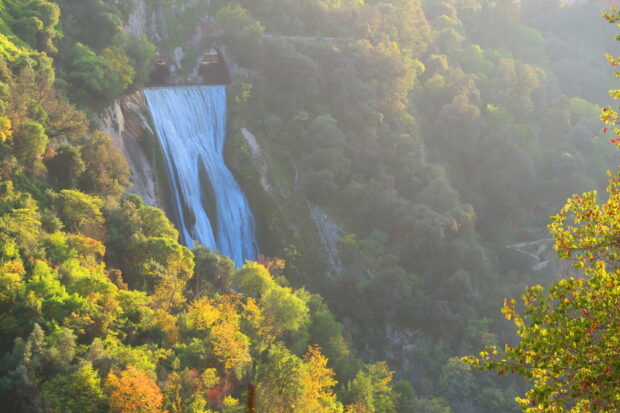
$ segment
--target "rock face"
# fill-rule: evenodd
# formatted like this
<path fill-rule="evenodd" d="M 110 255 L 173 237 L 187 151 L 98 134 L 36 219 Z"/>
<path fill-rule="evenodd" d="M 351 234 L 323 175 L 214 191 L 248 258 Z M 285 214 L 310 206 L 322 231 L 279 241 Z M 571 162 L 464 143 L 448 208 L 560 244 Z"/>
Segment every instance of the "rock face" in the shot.
<path fill-rule="evenodd" d="M 273 195 L 273 188 L 268 178 L 267 169 L 267 163 L 261 152 L 255 136 L 246 128 L 242 128 L 241 131 L 249 147 L 252 160 L 260 175 L 260 180 L 261 186 L 265 192 L 270 195 Z M 279 187 L 277 192 L 282 193 L 282 191 Z"/>
<path fill-rule="evenodd" d="M 141 37 L 147 35 L 147 29 L 148 25 L 147 18 L 147 6 L 144 0 L 134 0 L 134 7 L 131 14 L 129 15 L 126 30 L 133 34 L 137 37 Z"/>
<path fill-rule="evenodd" d="M 320 241 L 322 249 L 326 259 L 326 263 L 331 274 L 336 275 L 341 275 L 342 267 L 338 251 L 338 246 L 343 230 L 333 221 L 319 208 L 315 206 L 310 209 L 310 216 L 315 225 Z"/>
<path fill-rule="evenodd" d="M 543 271 L 555 279 L 559 279 L 568 276 L 580 277 L 580 272 L 574 268 L 570 261 L 559 259 L 557 253 L 553 248 L 554 240 L 551 238 L 545 238 L 537 240 L 519 243 L 507 246 L 506 248 L 514 250 L 531 258 L 531 265 L 530 269 L 537 272 Z"/>
<path fill-rule="evenodd" d="M 160 7 L 153 8 L 153 5 L 147 5 L 147 0 L 134 0 L 132 9 L 127 19 L 127 24 L 124 30 L 138 37 L 145 36 L 156 43 L 160 42 L 168 38 L 168 31 L 164 16 Z"/>
<path fill-rule="evenodd" d="M 143 147 L 153 146 L 153 140 L 148 137 L 155 137 L 148 114 L 148 109 L 143 92 L 137 92 L 123 98 L 107 109 L 99 118 L 100 127 L 113 138 L 115 142 L 123 151 L 131 171 L 132 186 L 128 189 L 128 193 L 134 193 L 140 196 L 147 205 L 162 207 L 157 195 L 156 176 L 150 159 L 154 159 L 154 155 L 148 156 Z"/>

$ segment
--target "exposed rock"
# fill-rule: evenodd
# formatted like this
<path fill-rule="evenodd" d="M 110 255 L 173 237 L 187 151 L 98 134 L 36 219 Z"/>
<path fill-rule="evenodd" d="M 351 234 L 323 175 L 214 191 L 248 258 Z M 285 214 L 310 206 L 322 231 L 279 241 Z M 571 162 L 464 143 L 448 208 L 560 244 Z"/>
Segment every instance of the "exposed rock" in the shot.
<path fill-rule="evenodd" d="M 131 171 L 132 186 L 128 189 L 128 193 L 134 193 L 140 196 L 148 206 L 161 206 L 157 196 L 154 171 L 148 157 L 140 143 L 146 133 L 155 136 L 146 115 L 147 111 L 146 101 L 143 92 L 137 92 L 123 98 L 110 107 L 99 117 L 100 128 L 110 135 L 118 146 L 122 149 Z"/>
<path fill-rule="evenodd" d="M 182 66 L 182 62 L 185 55 L 184 52 L 183 48 L 179 46 L 174 49 L 174 55 L 175 63 L 177 70 L 181 68 Z"/>
<path fill-rule="evenodd" d="M 134 35 L 139 38 L 147 34 L 147 6 L 144 0 L 135 0 L 133 9 L 128 17 L 126 30 Z"/>
<path fill-rule="evenodd" d="M 388 359 L 391 365 L 397 365 L 401 367 L 400 374 L 411 375 L 414 371 L 414 362 L 413 358 L 416 345 L 422 331 L 400 326 L 396 327 L 389 324 L 386 327 L 385 335 L 388 343 L 383 354 L 376 354 L 377 357 Z"/>
<path fill-rule="evenodd" d="M 165 41 L 169 39 L 169 35 L 165 17 L 162 8 L 158 7 L 152 20 L 151 27 L 151 35 L 153 36 L 151 40 L 157 42 Z"/>
<path fill-rule="evenodd" d="M 537 272 L 544 270 L 554 278 L 560 278 L 568 276 L 579 276 L 578 271 L 571 265 L 570 261 L 559 259 L 553 247 L 553 238 L 545 238 L 533 241 L 523 242 L 507 246 L 507 248 L 512 249 L 531 258 L 533 262 L 530 269 Z"/>
<path fill-rule="evenodd" d="M 267 164 L 265 159 L 261 152 L 257 142 L 256 138 L 250 131 L 245 128 L 242 128 L 241 131 L 248 144 L 252 160 L 260 175 L 260 182 L 263 189 L 268 195 L 273 195 L 273 188 L 268 179 L 267 170 Z"/>
<path fill-rule="evenodd" d="M 340 275 L 342 271 L 342 265 L 339 257 L 338 246 L 343 230 L 333 221 L 318 207 L 315 206 L 310 209 L 310 216 L 316 227 L 323 252 L 326 258 L 326 262 L 329 270 L 333 275 Z"/>

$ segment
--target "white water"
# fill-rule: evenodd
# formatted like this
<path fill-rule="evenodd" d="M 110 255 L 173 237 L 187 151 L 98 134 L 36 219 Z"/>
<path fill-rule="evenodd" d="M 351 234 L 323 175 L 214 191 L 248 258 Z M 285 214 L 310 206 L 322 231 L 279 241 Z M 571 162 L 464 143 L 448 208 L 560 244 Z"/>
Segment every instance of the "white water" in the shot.
<path fill-rule="evenodd" d="M 225 164 L 223 152 L 226 137 L 227 111 L 226 86 L 193 86 L 183 87 L 145 89 L 145 94 L 161 145 L 170 183 L 172 199 L 182 242 L 191 248 L 197 242 L 232 258 L 239 268 L 248 260 L 255 260 L 257 256 L 254 219 L 244 194 Z"/>

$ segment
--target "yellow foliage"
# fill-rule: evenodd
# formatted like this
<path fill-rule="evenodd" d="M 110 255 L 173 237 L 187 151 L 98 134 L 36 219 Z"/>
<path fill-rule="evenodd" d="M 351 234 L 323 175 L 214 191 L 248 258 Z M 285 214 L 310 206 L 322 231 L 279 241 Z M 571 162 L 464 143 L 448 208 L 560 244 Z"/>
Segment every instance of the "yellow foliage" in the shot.
<path fill-rule="evenodd" d="M 115 413 L 163 413 L 162 408 L 164 398 L 155 380 L 142 371 L 138 370 L 133 367 L 130 367 L 117 376 L 114 372 L 110 372 L 107 378 L 107 384 L 110 388 L 109 406 L 111 411 Z"/>
<path fill-rule="evenodd" d="M 13 299 L 23 287 L 23 276 L 26 272 L 21 261 L 14 260 L 3 263 L 0 267 L 0 302 L 6 302 Z"/>
<path fill-rule="evenodd" d="M 172 276 L 167 276 L 156 285 L 153 295 L 153 307 L 167 311 L 178 307 L 186 301 L 186 298 L 183 293 L 184 288 L 186 284 L 185 280 Z"/>
<path fill-rule="evenodd" d="M 365 404 L 361 403 L 355 403 L 357 404 L 347 405 L 345 409 L 345 413 L 371 413 L 371 411 Z"/>
<path fill-rule="evenodd" d="M 264 350 L 263 346 L 267 345 L 275 340 L 275 334 L 274 327 L 266 319 L 263 308 L 259 306 L 254 298 L 249 297 L 243 305 L 244 315 L 244 320 L 246 320 L 250 328 L 256 336 L 260 339 L 261 343 L 255 342 L 254 344 L 260 345 L 260 350 Z"/>
<path fill-rule="evenodd" d="M 224 408 L 231 407 L 235 407 L 239 405 L 239 400 L 236 399 L 229 395 L 230 396 L 226 396 L 223 401 L 222 404 Z"/>
<path fill-rule="evenodd" d="M 209 297 L 203 297 L 191 303 L 187 316 L 188 327 L 197 330 L 207 330 L 222 316 L 221 312 Z"/>
<path fill-rule="evenodd" d="M 5 142 L 11 138 L 13 134 L 12 125 L 10 119 L 6 117 L 0 117 L 0 142 Z"/>
<path fill-rule="evenodd" d="M 67 237 L 67 241 L 68 245 L 72 248 L 78 253 L 80 257 L 85 258 L 90 257 L 95 258 L 99 260 L 103 258 L 106 252 L 106 248 L 103 243 L 95 239 L 86 236 L 80 235 L 73 235 L 69 234 Z"/>
<path fill-rule="evenodd" d="M 212 330 L 213 346 L 213 352 L 222 363 L 226 369 L 233 369 L 248 364 L 252 361 L 249 351 L 250 342 L 246 335 L 240 332 L 237 327 L 230 323 L 226 322 L 222 322 L 213 326 Z"/>
<path fill-rule="evenodd" d="M 156 321 L 154 325 L 164 333 L 165 337 L 165 341 L 167 345 L 171 346 L 178 342 L 180 335 L 180 330 L 177 324 L 177 317 L 161 309 L 157 309 L 155 312 L 155 317 Z"/>
<path fill-rule="evenodd" d="M 238 327 L 240 316 L 239 312 L 239 308 L 241 296 L 237 294 L 233 293 L 229 293 L 219 298 L 218 307 L 221 313 L 223 319 L 232 324 Z"/>
<path fill-rule="evenodd" d="M 209 391 L 219 383 L 220 379 L 217 374 L 217 370 L 213 368 L 209 368 L 204 370 L 200 377 L 200 385 L 199 387 L 200 391 L 205 392 Z"/>
<path fill-rule="evenodd" d="M 314 412 L 319 413 L 323 412 L 327 413 L 336 411 L 338 403 L 335 395 L 331 389 L 338 383 L 334 378 L 335 373 L 331 369 L 327 367 L 327 358 L 322 355 L 318 346 L 310 346 L 307 353 L 304 356 L 304 361 L 306 365 L 308 374 L 304 376 L 302 380 L 304 389 L 302 398 L 301 409 L 298 409 L 299 412 Z"/>

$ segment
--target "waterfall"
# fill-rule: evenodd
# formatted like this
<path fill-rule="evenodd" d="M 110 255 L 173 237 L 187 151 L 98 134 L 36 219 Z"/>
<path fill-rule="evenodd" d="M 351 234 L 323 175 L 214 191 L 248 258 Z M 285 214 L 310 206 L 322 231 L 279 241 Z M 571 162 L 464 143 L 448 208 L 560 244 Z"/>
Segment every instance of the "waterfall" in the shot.
<path fill-rule="evenodd" d="M 145 89 L 145 94 L 162 150 L 169 181 L 175 217 L 180 231 L 181 242 L 192 248 L 196 242 L 231 258 L 239 268 L 247 260 L 255 260 L 257 256 L 254 219 L 244 194 L 225 163 L 223 154 L 226 136 L 227 118 L 226 86 L 192 86 Z"/>

